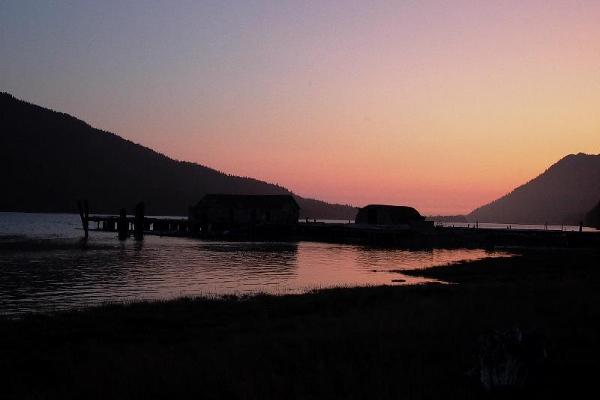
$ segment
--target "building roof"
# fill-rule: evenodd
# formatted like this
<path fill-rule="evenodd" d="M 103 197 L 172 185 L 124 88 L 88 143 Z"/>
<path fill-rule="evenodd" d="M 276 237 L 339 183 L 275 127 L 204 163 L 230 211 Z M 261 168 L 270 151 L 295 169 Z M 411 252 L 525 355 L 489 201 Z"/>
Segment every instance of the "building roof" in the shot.
<path fill-rule="evenodd" d="M 207 194 L 198 202 L 196 206 L 222 206 L 236 208 L 278 208 L 289 205 L 298 209 L 300 208 L 298 204 L 292 195 L 248 195 L 226 194 Z"/>
<path fill-rule="evenodd" d="M 394 219 L 405 220 L 421 220 L 425 218 L 415 209 L 411 207 L 407 206 L 382 205 L 378 204 L 370 204 L 360 209 L 359 212 L 363 211 L 367 211 L 370 209 L 375 209 L 387 212 L 391 215 L 393 215 Z"/>

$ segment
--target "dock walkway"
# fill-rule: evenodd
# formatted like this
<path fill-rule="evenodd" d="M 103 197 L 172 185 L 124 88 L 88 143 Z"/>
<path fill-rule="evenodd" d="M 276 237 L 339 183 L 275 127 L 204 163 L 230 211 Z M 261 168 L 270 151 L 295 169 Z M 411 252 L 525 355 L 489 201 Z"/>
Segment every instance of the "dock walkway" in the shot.
<path fill-rule="evenodd" d="M 405 248 L 455 248 L 459 247 L 474 248 L 517 247 L 583 247 L 600 249 L 600 232 L 582 232 L 551 230 L 469 228 L 461 227 L 446 227 L 438 226 L 423 230 L 412 229 L 406 225 L 365 225 L 348 223 L 302 222 L 298 223 L 293 235 L 263 237 L 259 235 L 223 233 L 219 235 L 212 234 L 192 233 L 186 218 L 161 217 L 143 217 L 143 234 L 165 236 L 180 236 L 226 240 L 258 240 L 311 241 L 356 244 Z M 118 232 L 119 216 L 111 215 L 96 215 L 88 217 L 93 231 Z M 127 231 L 132 234 L 135 230 L 135 216 L 126 216 Z"/>
<path fill-rule="evenodd" d="M 188 231 L 188 222 L 186 218 L 160 217 L 143 217 L 143 233 L 148 234 L 180 236 L 187 235 Z M 96 224 L 95 228 L 91 227 L 92 230 L 113 232 L 118 232 L 118 225 L 120 217 L 116 215 L 93 215 L 88 218 L 88 222 Z M 128 232 L 133 233 L 135 229 L 135 216 L 127 216 L 126 221 L 128 225 Z"/>

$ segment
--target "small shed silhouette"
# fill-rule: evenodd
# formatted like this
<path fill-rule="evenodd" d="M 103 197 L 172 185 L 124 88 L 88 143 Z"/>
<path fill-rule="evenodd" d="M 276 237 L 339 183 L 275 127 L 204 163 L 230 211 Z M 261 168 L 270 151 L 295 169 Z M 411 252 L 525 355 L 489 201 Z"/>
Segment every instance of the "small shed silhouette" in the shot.
<path fill-rule="evenodd" d="M 297 225 L 298 221 L 300 208 L 293 196 L 289 195 L 243 195 L 221 194 L 207 194 L 196 205 L 190 208 L 189 217 L 189 225 L 192 232 L 200 232 L 207 233 L 211 232 L 267 230 L 272 233 L 288 231 Z"/>
<path fill-rule="evenodd" d="M 368 205 L 360 209 L 359 210 L 355 220 L 356 224 L 379 225 L 419 225 L 425 221 L 425 219 L 415 208 L 404 206 L 382 205 L 372 204 L 374 205 Z"/>

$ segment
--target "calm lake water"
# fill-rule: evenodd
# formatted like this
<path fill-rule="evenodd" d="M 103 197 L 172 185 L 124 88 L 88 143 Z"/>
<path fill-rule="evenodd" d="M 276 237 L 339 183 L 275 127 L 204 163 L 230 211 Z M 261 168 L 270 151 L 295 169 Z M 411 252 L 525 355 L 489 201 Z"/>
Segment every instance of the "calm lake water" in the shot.
<path fill-rule="evenodd" d="M 431 266 L 490 257 L 509 256 L 509 253 L 467 249 L 414 251 L 389 249 L 375 249 L 359 246 L 308 242 L 286 243 L 262 242 L 221 242 L 182 238 L 148 236 L 142 241 L 129 240 L 119 243 L 115 233 L 91 232 L 90 239 L 85 245 L 79 240 L 82 235 L 78 214 L 38 214 L 0 213 L 0 314 L 14 315 L 26 312 L 43 312 L 94 305 L 105 302 L 171 298 L 181 296 L 265 293 L 279 294 L 304 292 L 312 289 L 339 286 L 415 284 L 428 281 L 403 275 L 399 270 L 427 268 Z"/>

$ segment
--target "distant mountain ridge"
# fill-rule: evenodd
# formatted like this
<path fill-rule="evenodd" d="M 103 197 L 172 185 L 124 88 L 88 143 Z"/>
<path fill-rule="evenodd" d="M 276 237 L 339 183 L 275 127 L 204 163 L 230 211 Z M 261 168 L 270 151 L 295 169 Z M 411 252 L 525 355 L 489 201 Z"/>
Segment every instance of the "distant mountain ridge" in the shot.
<path fill-rule="evenodd" d="M 600 200 L 600 154 L 594 155 L 581 153 L 566 156 L 557 162 L 540 175 L 506 195 L 488 204 L 476 209 L 468 215 L 469 221 L 542 224 L 546 222 L 553 224 L 568 224 L 575 225 L 585 220 L 586 215 Z"/>
<path fill-rule="evenodd" d="M 301 217 L 340 219 L 353 219 L 357 209 L 347 205 L 333 204 L 301 197 L 283 187 L 251 178 L 229 175 L 199 164 L 174 160 L 162 154 L 108 132 L 97 129 L 74 117 L 22 101 L 7 93 L 0 93 L 0 170 L 2 174 L 2 193 L 0 200 L 0 211 L 51 212 L 75 212 L 76 199 L 89 198 L 92 212 L 105 213 L 117 213 L 121 207 L 132 207 L 141 200 L 146 202 L 148 214 L 161 215 L 187 215 L 188 206 L 196 203 L 205 193 L 239 194 L 292 194 L 301 205 Z"/>

